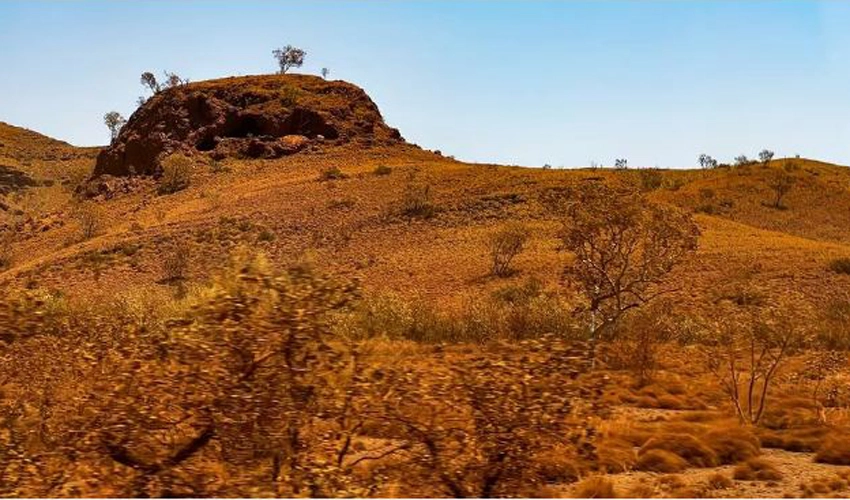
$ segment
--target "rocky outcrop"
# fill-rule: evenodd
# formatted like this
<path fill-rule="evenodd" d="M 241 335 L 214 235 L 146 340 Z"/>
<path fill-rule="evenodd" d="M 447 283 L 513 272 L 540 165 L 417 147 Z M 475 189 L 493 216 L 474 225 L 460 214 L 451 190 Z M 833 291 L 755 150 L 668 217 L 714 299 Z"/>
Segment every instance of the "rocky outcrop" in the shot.
<path fill-rule="evenodd" d="M 275 158 L 316 147 L 330 147 L 354 142 L 366 146 L 404 141 L 398 131 L 386 125 L 376 105 L 362 89 L 346 82 L 330 81 L 307 75 L 269 75 L 265 76 L 236 77 L 193 83 L 168 89 L 152 97 L 133 114 L 114 143 L 99 154 L 93 176 L 105 175 L 120 176 L 145 175 L 158 176 L 161 172 L 160 160 L 170 153 L 205 154 L 215 159 L 230 157 Z"/>

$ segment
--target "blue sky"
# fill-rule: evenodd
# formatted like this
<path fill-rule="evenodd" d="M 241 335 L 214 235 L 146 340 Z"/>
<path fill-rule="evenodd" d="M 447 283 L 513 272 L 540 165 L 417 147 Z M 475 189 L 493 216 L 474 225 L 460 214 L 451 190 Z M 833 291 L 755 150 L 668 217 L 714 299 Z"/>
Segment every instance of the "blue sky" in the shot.
<path fill-rule="evenodd" d="M 580 166 L 595 161 L 606 165 L 623 156 L 633 166 L 691 167 L 703 151 L 725 161 L 741 153 L 751 156 L 766 146 L 781 156 L 799 154 L 850 165 L 850 5 L 841 2 L 751 1 L 686 2 L 418 1 L 156 1 L 0 1 L 0 119 L 80 145 L 104 144 L 109 136 L 101 117 L 111 109 L 129 116 L 142 89 L 137 80 L 143 71 L 171 70 L 193 80 L 275 71 L 271 49 L 290 43 L 307 50 L 307 62 L 300 72 L 315 73 L 328 66 L 332 76 L 365 87 L 391 125 L 399 128 L 408 140 L 465 160 L 530 165 Z"/>

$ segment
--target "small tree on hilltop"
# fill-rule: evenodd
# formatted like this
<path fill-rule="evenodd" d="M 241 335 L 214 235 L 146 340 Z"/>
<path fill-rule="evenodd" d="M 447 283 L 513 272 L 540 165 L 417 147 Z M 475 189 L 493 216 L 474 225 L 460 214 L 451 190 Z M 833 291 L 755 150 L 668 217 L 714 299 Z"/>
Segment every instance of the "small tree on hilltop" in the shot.
<path fill-rule="evenodd" d="M 324 67 L 321 70 L 321 74 L 323 78 L 327 80 L 330 73 L 330 71 L 328 68 Z"/>
<path fill-rule="evenodd" d="M 735 156 L 734 163 L 736 166 L 743 166 L 747 165 L 752 162 L 746 157 L 748 156 L 745 155 L 740 155 L 736 157 Z"/>
<path fill-rule="evenodd" d="M 759 154 L 759 158 L 762 163 L 765 164 L 769 163 L 773 158 L 774 156 L 774 152 L 766 149 L 763 149 Z"/>
<path fill-rule="evenodd" d="M 628 160 L 624 158 L 620 158 L 622 159 L 616 159 L 615 162 L 615 168 L 619 170 L 624 170 L 628 168 Z"/>
<path fill-rule="evenodd" d="M 662 286 L 664 278 L 679 262 L 696 249 L 699 230 L 689 215 L 672 209 L 650 204 L 638 193 L 597 185 L 579 192 L 575 201 L 567 208 L 570 218 L 562 235 L 563 247 L 575 254 L 574 262 L 565 271 L 566 277 L 583 292 L 589 302 L 591 353 L 592 357 L 597 339 L 626 312 L 642 305 L 659 296 L 674 291 Z"/>
<path fill-rule="evenodd" d="M 155 76 L 152 72 L 143 72 L 140 78 L 140 83 L 149 90 L 153 94 L 158 94 L 161 90 L 161 86 L 158 82 Z"/>
<path fill-rule="evenodd" d="M 110 132 L 110 142 L 114 142 L 117 138 L 121 130 L 126 123 L 126 119 L 119 113 L 115 111 L 111 111 L 104 115 L 104 122 Z"/>
<path fill-rule="evenodd" d="M 706 154 L 701 154 L 698 160 L 701 167 L 705 169 L 709 169 L 716 168 L 718 164 L 717 160 Z"/>
<path fill-rule="evenodd" d="M 292 68 L 302 67 L 306 55 L 306 51 L 291 45 L 287 45 L 284 47 L 273 50 L 272 53 L 279 65 L 279 74 L 285 74 Z"/>

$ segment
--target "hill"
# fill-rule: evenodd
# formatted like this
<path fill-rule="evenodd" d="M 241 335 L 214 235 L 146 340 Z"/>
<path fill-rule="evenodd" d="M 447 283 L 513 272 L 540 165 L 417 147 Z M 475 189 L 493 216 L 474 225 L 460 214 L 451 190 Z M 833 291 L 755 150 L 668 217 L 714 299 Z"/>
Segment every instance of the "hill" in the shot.
<path fill-rule="evenodd" d="M 168 116 L 169 132 L 156 136 L 153 161 L 174 150 L 192 158 L 190 187 L 172 195 L 159 195 L 154 181 L 141 179 L 132 192 L 111 199 L 87 201 L 72 196 L 73 186 L 67 182 L 50 188 L 28 187 L 32 208 L 15 222 L 6 221 L 13 265 L 0 274 L 2 283 L 43 287 L 71 296 L 95 294 L 172 293 L 163 268 L 164 259 L 179 248 L 188 252 L 188 282 L 199 283 L 225 263 L 224 256 L 241 246 L 262 250 L 277 265 L 307 258 L 336 273 L 359 276 L 367 290 L 461 307 L 473 296 L 487 296 L 500 289 L 534 279 L 559 292 L 560 272 L 570 257 L 557 250 L 562 217 L 545 208 L 545 197 L 552 192 L 593 182 L 629 184 L 645 191 L 647 198 L 692 212 L 703 232 L 697 257 L 673 278 L 686 284 L 679 292 L 680 308 L 707 309 L 732 287 L 755 286 L 767 294 L 801 294 L 809 304 L 846 302 L 849 277 L 829 271 L 831 260 L 850 255 L 850 174 L 846 168 L 804 159 L 790 159 L 714 170 L 548 170 L 462 163 L 406 144 L 381 118 L 377 108 L 361 89 L 342 82 L 328 82 L 316 77 L 271 76 L 234 78 L 195 83 L 157 95 L 133 116 L 116 144 L 100 153 L 96 166 L 92 153 L 30 133 L 18 133 L 15 162 L 50 166 L 53 172 L 86 168 L 97 174 L 107 170 L 120 175 L 112 161 L 164 123 L 156 120 Z M 231 148 L 197 148 L 200 137 L 212 134 L 215 144 L 227 144 L 222 125 L 248 122 L 269 127 L 239 140 L 277 143 L 282 133 L 304 132 L 315 146 L 301 153 L 273 158 L 251 158 Z M 531 228 L 532 238 L 527 250 L 516 261 L 517 274 L 505 279 L 489 276 L 488 235 L 508 221 L 521 221 Z M 308 110 L 337 131 L 318 143 L 318 130 L 271 129 Z M 770 179 L 785 171 L 795 180 L 780 209 L 774 208 Z M 187 114 L 197 102 L 215 102 L 218 119 L 193 122 Z M 280 95 L 298 87 L 299 104 L 280 107 Z M 411 203 L 426 204 L 428 213 L 411 215 L 405 207 Z M 235 95 L 248 96 L 244 109 L 234 107 Z M 59 151 L 71 160 L 53 159 Z"/>
<path fill-rule="evenodd" d="M 374 496 L 697 497 L 791 495 L 846 491 L 848 412 L 846 351 L 850 337 L 850 274 L 831 265 L 850 256 L 850 169 L 800 158 L 704 170 L 538 169 L 464 163 L 401 141 L 362 89 L 309 77 L 274 76 L 201 82 L 162 92 L 137 111 L 115 144 L 101 150 L 83 150 L 10 126 L 4 144 L 15 144 L 0 221 L 0 318 L 5 370 L 1 401 L 7 496 L 299 496 Z M 567 206 L 602 184 L 641 192 L 640 202 L 687 212 L 699 227 L 698 249 L 668 276 L 674 291 L 645 315 L 631 313 L 604 342 L 587 341 L 585 318 L 574 313 L 581 302 L 563 275 L 573 257 L 560 248 Z M 529 242 L 503 277 L 491 273 L 491 239 L 495 232 L 517 224 L 528 230 Z M 767 411 L 754 419 L 739 404 L 761 388 Z M 300 104 L 279 107 L 282 89 L 298 84 Z M 193 103 L 212 102 L 211 120 L 192 118 Z M 283 125 L 296 114 L 317 117 L 296 131 Z M 275 149 L 295 134 L 305 147 L 280 154 Z M 817 339 L 789 356 L 782 340 Z M 272 98 L 236 102 L 269 84 Z M 182 169 L 178 189 L 163 190 L 177 168 Z M 121 190 L 87 189 L 118 181 Z M 254 126 L 248 134 L 227 127 L 233 124 Z"/>

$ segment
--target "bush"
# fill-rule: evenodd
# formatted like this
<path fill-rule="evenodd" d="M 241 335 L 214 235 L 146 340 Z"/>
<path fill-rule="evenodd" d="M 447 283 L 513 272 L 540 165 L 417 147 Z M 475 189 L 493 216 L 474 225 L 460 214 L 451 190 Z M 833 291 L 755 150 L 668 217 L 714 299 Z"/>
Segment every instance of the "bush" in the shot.
<path fill-rule="evenodd" d="M 670 452 L 679 456 L 684 459 L 691 465 L 695 467 L 714 467 L 718 465 L 719 461 L 715 452 L 703 442 L 692 435 L 675 433 L 668 433 L 652 438 L 644 444 L 638 453 L 639 457 L 652 450 L 662 450 Z"/>
<path fill-rule="evenodd" d="M 522 252 L 530 236 L 530 233 L 527 227 L 518 223 L 512 223 L 498 229 L 490 235 L 489 244 L 492 262 L 491 270 L 493 275 L 500 276 L 507 276 L 510 272 L 510 265 L 514 258 Z"/>
<path fill-rule="evenodd" d="M 666 473 L 673 473 L 680 472 L 688 467 L 688 462 L 681 457 L 671 452 L 660 449 L 652 449 L 641 455 L 638 459 L 636 466 L 637 470 Z"/>
<path fill-rule="evenodd" d="M 170 283 L 176 283 L 185 280 L 188 274 L 190 257 L 190 250 L 187 244 L 181 242 L 168 252 L 163 260 L 163 281 Z"/>
<path fill-rule="evenodd" d="M 642 169 L 638 170 L 639 177 L 640 181 L 641 189 L 645 191 L 652 191 L 661 187 L 664 180 L 664 176 L 658 169 L 652 168 Z"/>
<path fill-rule="evenodd" d="M 401 213 L 406 216 L 426 219 L 434 216 L 437 212 L 436 206 L 432 203 L 430 193 L 430 185 L 426 184 L 422 185 L 411 182 L 405 188 L 401 202 Z"/>
<path fill-rule="evenodd" d="M 334 167 L 329 167 L 323 170 L 320 174 L 319 181 L 326 181 L 339 180 L 346 179 L 348 176 L 344 173 L 337 167 L 333 166 Z"/>
<path fill-rule="evenodd" d="M 762 481 L 776 481 L 781 480 L 783 476 L 773 464 L 766 460 L 758 458 L 753 458 L 735 467 L 733 471 L 733 477 L 738 480 L 749 481 L 759 480 Z"/>
<path fill-rule="evenodd" d="M 603 476 L 593 476 L 585 479 L 577 485 L 573 493 L 573 497 L 578 498 L 617 498 L 613 483 L 610 479 Z"/>
<path fill-rule="evenodd" d="M 191 182 L 191 173 L 193 166 L 192 159 L 182 154 L 171 154 L 161 161 L 162 173 L 157 191 L 161 195 L 172 194 L 188 188 Z"/>
<path fill-rule="evenodd" d="M 829 269 L 834 272 L 840 274 L 850 274 L 850 257 L 843 257 L 832 260 L 829 265 Z"/>
<path fill-rule="evenodd" d="M 85 203 L 79 205 L 74 211 L 73 216 L 77 223 L 79 228 L 81 240 L 88 240 L 99 234 L 101 230 L 101 213 L 98 207 L 92 203 Z"/>
<path fill-rule="evenodd" d="M 724 427 L 711 430 L 702 437 L 703 441 L 715 452 L 721 464 L 732 464 L 755 457 L 760 453 L 760 441 L 753 433 L 746 429 L 741 427 Z"/>
<path fill-rule="evenodd" d="M 825 440 L 819 448 L 815 456 L 815 461 L 819 463 L 825 463 L 835 465 L 841 465 L 850 466 L 850 437 L 845 433 L 844 435 L 831 437 Z"/>
<path fill-rule="evenodd" d="M 379 176 L 383 176 L 390 175 L 392 171 L 392 168 L 388 166 L 383 165 L 379 165 L 374 169 L 373 174 Z"/>

